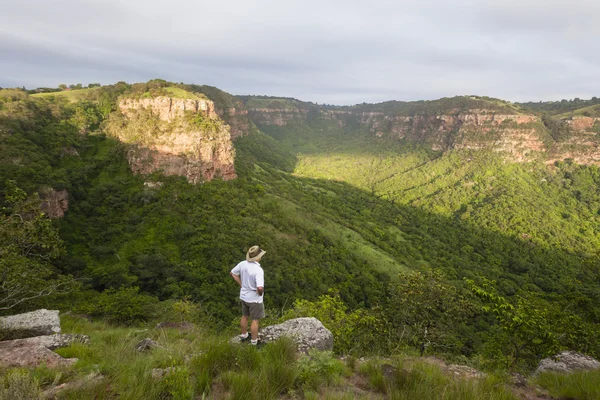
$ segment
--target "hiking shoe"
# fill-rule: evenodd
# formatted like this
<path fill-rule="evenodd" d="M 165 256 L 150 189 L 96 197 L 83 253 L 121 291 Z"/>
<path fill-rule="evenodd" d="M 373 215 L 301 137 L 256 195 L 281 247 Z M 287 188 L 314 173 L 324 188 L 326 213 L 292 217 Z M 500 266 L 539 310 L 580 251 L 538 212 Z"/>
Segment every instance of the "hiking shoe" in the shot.
<path fill-rule="evenodd" d="M 255 344 L 249 343 L 253 346 L 256 346 L 256 349 L 259 349 L 265 346 L 266 344 L 266 343 L 260 340 Z"/>
<path fill-rule="evenodd" d="M 248 336 L 245 338 L 240 335 L 240 342 L 243 343 L 247 342 L 251 340 L 251 336 L 249 333 Z"/>

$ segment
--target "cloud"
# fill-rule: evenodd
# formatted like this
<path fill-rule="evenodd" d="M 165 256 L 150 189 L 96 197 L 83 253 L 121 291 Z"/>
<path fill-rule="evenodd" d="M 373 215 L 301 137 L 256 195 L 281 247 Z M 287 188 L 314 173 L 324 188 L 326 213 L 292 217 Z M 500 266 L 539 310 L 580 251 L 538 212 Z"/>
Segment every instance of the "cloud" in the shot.
<path fill-rule="evenodd" d="M 345 104 L 391 100 L 418 100 L 465 94 L 482 94 L 516 101 L 595 96 L 600 92 L 600 58 L 595 41 L 600 33 L 600 2 L 588 0 L 514 0 L 394 1 L 382 0 L 278 1 L 272 0 L 204 2 L 193 0 L 173 0 L 167 3 L 155 0 L 59 0 L 55 1 L 23 0 L 16 2 L 4 2 L 0 16 L 0 86 L 56 86 L 60 83 L 142 81 L 157 77 L 182 82 L 214 85 L 234 94 L 262 94 L 291 96 L 322 103 Z"/>

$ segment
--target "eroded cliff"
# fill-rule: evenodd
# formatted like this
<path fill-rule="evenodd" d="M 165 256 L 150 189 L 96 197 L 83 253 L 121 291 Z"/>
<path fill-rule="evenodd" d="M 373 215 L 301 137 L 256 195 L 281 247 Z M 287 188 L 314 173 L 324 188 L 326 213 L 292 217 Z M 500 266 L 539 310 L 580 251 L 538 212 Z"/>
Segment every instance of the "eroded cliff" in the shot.
<path fill-rule="evenodd" d="M 343 129 L 350 125 L 358 126 L 376 137 L 390 137 L 423 143 L 435 150 L 445 151 L 453 149 L 488 149 L 505 153 L 512 161 L 526 161 L 537 154 L 546 152 L 546 143 L 549 137 L 541 121 L 537 116 L 482 109 L 453 110 L 443 114 L 427 114 L 399 115 L 376 111 L 366 111 L 296 108 L 249 108 L 250 115 L 259 127 L 272 125 L 279 126 L 309 123 L 310 119 L 322 119 L 335 121 L 338 127 Z"/>
<path fill-rule="evenodd" d="M 160 170 L 166 175 L 177 175 L 186 177 L 189 182 L 199 183 L 217 178 L 228 180 L 236 177 L 234 166 L 234 151 L 231 139 L 231 128 L 219 116 L 215 109 L 215 104 L 210 100 L 196 96 L 192 98 L 180 98 L 165 96 L 149 98 L 123 98 L 118 103 L 120 111 L 110 116 L 107 125 L 107 132 L 129 146 L 127 156 L 131 169 L 135 173 L 146 175 Z"/>

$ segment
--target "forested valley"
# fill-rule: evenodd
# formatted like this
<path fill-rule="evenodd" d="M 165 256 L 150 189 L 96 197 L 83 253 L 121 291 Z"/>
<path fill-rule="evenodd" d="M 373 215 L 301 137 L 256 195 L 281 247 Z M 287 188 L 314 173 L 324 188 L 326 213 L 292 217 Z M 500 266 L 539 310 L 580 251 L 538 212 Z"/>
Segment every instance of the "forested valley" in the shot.
<path fill-rule="evenodd" d="M 246 132 L 234 139 L 236 178 L 194 184 L 179 176 L 132 174 L 127 157 L 129 147 L 107 133 L 121 121 L 118 99 L 128 96 L 141 99 L 167 95 L 211 99 L 219 109 L 254 107 L 270 98 L 246 96 L 237 98 L 208 86 L 173 84 L 158 80 L 143 84 L 120 84 L 39 94 L 18 89 L 0 90 L 0 313 L 7 315 L 43 307 L 89 315 L 119 326 L 171 318 L 185 305 L 188 317 L 216 331 L 236 327 L 238 314 L 237 287 L 228 274 L 253 243 L 268 251 L 261 264 L 265 270 L 267 319 L 272 323 L 296 316 L 316 316 L 335 334 L 335 352 L 357 356 L 391 354 L 404 349 L 476 362 L 489 367 L 531 371 L 540 359 L 567 348 L 600 358 L 600 169 L 594 165 L 580 165 L 569 159 L 548 164 L 542 158 L 525 162 L 508 162 L 502 153 L 485 150 L 436 150 L 414 141 L 370 134 L 360 123 L 341 125 L 308 111 L 306 121 L 278 125 L 249 120 Z M 43 205 L 54 192 L 68 192 L 68 209 L 61 218 L 49 219 Z M 560 104 L 543 110 L 541 105 L 524 103 L 520 107 L 548 118 L 570 110 Z M 292 99 L 277 100 L 280 108 Z"/>

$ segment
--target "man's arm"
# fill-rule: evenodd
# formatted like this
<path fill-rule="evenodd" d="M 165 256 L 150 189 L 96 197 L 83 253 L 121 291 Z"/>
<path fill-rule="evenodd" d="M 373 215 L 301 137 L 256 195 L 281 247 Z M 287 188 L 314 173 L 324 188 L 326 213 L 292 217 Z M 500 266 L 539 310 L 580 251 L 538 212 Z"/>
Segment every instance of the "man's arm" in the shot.
<path fill-rule="evenodd" d="M 260 296 L 262 296 L 264 292 L 264 287 L 260 286 L 262 287 L 257 287 L 257 294 Z"/>
<path fill-rule="evenodd" d="M 236 281 L 241 288 L 242 285 L 241 280 L 239 275 L 237 275 L 232 272 L 230 272 L 230 274 L 235 281 Z"/>

